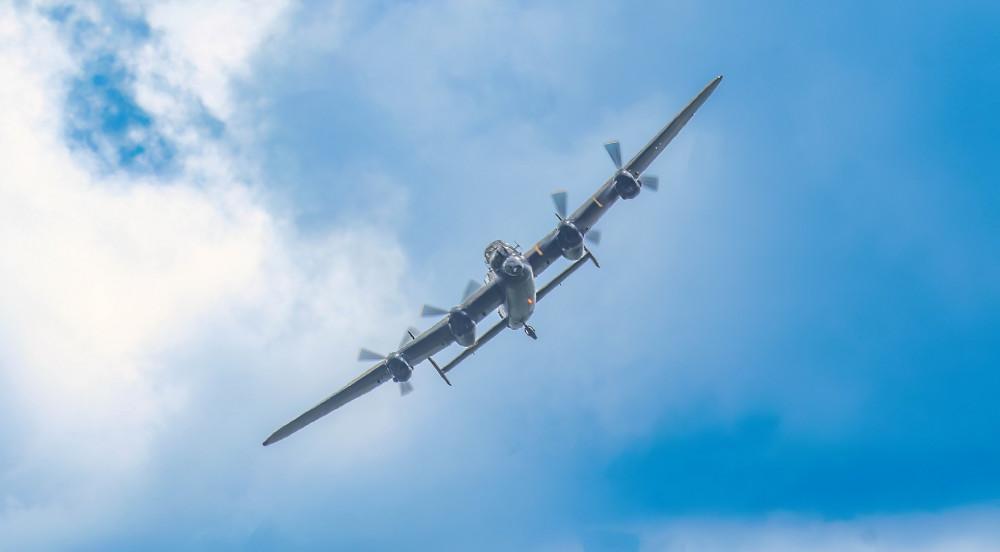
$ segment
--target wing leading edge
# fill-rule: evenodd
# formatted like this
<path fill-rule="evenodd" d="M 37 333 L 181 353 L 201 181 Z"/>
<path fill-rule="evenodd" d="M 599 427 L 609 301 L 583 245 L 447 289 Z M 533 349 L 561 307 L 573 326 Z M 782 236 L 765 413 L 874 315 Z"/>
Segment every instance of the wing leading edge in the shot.
<path fill-rule="evenodd" d="M 369 392 L 392 377 L 384 361 L 373 367 L 335 393 L 325 399 L 299 416 L 278 429 L 263 442 L 264 447 L 287 437 L 334 410 L 355 399 Z"/>

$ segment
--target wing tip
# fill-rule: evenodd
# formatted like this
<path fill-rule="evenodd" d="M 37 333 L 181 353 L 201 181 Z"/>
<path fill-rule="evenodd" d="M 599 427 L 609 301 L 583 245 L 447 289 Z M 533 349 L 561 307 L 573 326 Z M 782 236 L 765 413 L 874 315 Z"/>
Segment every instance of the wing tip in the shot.
<path fill-rule="evenodd" d="M 706 84 L 705 90 L 709 90 L 714 91 L 719 85 L 723 79 L 723 75 L 717 75 L 707 86 Z"/>
<path fill-rule="evenodd" d="M 282 439 L 288 435 L 281 434 L 281 429 L 271 434 L 268 438 L 264 440 L 262 446 L 267 446 L 272 444 Z"/>

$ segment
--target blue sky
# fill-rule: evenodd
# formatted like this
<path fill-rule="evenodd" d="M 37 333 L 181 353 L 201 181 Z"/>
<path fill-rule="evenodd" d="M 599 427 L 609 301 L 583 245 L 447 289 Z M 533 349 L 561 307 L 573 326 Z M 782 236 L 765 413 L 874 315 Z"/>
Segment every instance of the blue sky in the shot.
<path fill-rule="evenodd" d="M 592 552 L 651 550 L 993 550 L 1000 546 L 1000 416 L 994 400 L 1000 390 L 1000 196 L 996 187 L 1000 110 L 1000 11 L 990 3 L 673 4 L 303 3 L 20 2 L 0 10 L 0 100 L 0 333 L 0 540 L 19 550 L 568 550 Z M 266 434 L 359 374 L 356 349 L 392 350 L 423 304 L 452 305 L 470 278 L 482 278 L 481 249 L 494 238 L 530 244 L 553 227 L 549 192 L 564 188 L 576 204 L 612 175 L 602 142 L 617 138 L 630 156 L 716 74 L 726 75 L 719 89 L 652 168 L 662 189 L 618 206 L 601 223 L 600 270 L 585 268 L 542 303 L 532 320 L 540 340 L 504 334 L 455 372 L 449 389 L 422 365 L 405 400 L 390 388 L 378 390 L 273 447 L 259 447 Z"/>

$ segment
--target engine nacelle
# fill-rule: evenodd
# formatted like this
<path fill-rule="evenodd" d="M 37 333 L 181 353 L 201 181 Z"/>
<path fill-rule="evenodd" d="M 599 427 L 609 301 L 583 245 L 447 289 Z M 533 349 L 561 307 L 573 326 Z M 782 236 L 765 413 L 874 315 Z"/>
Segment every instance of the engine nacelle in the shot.
<path fill-rule="evenodd" d="M 386 367 L 392 375 L 395 382 L 399 383 L 408 381 L 411 377 L 413 372 L 413 368 L 402 356 L 397 353 L 391 353 L 386 359 Z"/>
<path fill-rule="evenodd" d="M 465 347 L 472 346 L 476 340 L 476 324 L 466 312 L 456 307 L 450 311 L 448 325 L 449 329 L 456 342 Z"/>
<path fill-rule="evenodd" d="M 621 170 L 614 176 L 614 191 L 624 200 L 635 198 L 639 193 L 640 189 L 640 185 L 636 177 L 626 170 Z"/>
<path fill-rule="evenodd" d="M 561 249 L 564 257 L 574 261 L 580 259 L 583 254 L 583 235 L 573 223 L 568 221 L 562 221 L 558 227 L 556 237 L 556 242 Z"/>

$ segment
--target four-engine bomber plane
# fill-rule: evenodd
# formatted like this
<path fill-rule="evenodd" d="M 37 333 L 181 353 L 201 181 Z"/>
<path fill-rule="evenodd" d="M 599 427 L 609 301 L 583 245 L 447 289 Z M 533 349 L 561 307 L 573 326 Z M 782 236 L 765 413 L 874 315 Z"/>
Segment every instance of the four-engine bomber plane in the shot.
<path fill-rule="evenodd" d="M 485 259 L 488 269 L 484 286 L 477 288 L 470 286 L 462 303 L 448 311 L 424 305 L 423 316 L 445 315 L 434 326 L 418 335 L 411 328 L 398 350 L 384 357 L 365 349 L 360 350 L 358 359 L 378 361 L 375 365 L 341 389 L 276 431 L 263 442 L 265 446 L 278 441 L 389 380 L 399 383 L 403 395 L 412 390 L 409 382 L 415 365 L 427 359 L 446 383 L 451 386 L 446 374 L 458 364 L 505 329 L 523 329 L 528 336 L 537 340 L 535 330 L 527 323 L 537 303 L 587 261 L 600 266 L 583 241 L 595 241 L 599 234 L 592 227 L 617 200 L 635 198 L 642 188 L 658 189 L 657 178 L 643 173 L 718 86 L 723 76 L 717 76 L 642 149 L 629 161 L 623 165 L 618 141 L 604 144 L 617 168 L 616 173 L 574 212 L 566 216 L 566 192 L 555 192 L 553 196 L 559 220 L 557 227 L 524 253 L 511 244 L 498 240 L 491 243 L 485 250 Z M 574 262 L 541 288 L 536 288 L 536 277 L 560 257 Z M 442 367 L 431 356 L 454 342 L 466 347 L 461 353 Z M 477 324 L 496 309 L 502 320 L 476 339 Z"/>

